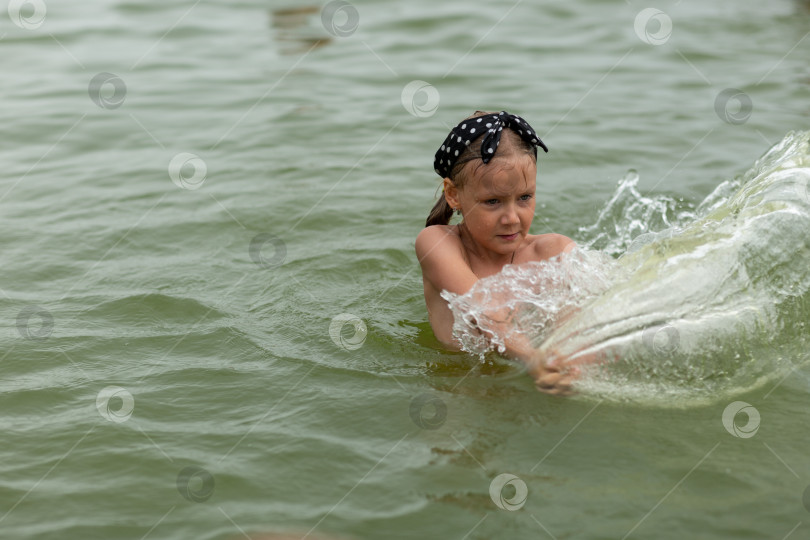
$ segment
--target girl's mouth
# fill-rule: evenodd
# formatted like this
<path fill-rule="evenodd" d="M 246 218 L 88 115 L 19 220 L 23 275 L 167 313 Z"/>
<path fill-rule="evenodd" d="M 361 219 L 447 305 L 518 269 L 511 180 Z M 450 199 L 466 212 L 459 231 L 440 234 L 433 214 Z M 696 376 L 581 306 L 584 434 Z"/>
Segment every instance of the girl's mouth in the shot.
<path fill-rule="evenodd" d="M 511 241 L 516 239 L 518 237 L 518 233 L 514 233 L 510 235 L 498 235 L 498 237 L 503 239 L 507 241 Z"/>

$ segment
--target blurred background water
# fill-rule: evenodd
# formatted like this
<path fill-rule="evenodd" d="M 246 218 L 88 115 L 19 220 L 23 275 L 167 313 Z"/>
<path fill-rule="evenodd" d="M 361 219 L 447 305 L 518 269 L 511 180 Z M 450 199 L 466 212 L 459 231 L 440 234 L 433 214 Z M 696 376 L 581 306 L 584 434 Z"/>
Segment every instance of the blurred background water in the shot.
<path fill-rule="evenodd" d="M 637 170 L 639 194 L 670 202 L 672 213 L 690 211 L 723 181 L 745 172 L 772 145 L 810 124 L 810 8 L 806 2 L 571 2 L 324 2 L 59 2 L 11 0 L 0 18 L 3 75 L 0 90 L 0 218 L 3 223 L 0 358 L 0 535 L 4 538 L 113 538 L 230 539 L 286 530 L 295 537 L 390 538 L 803 538 L 810 527 L 810 463 L 806 453 L 810 372 L 801 366 L 770 382 L 689 407 L 679 403 L 651 406 L 587 396 L 564 400 L 538 393 L 523 370 L 505 361 L 442 352 L 429 329 L 413 242 L 438 193 L 431 157 L 451 126 L 475 110 L 505 109 L 529 119 L 552 150 L 539 161 L 537 214 L 532 233 L 558 232 L 583 242 L 629 169 Z M 630 234 L 629 225 L 607 237 Z"/>

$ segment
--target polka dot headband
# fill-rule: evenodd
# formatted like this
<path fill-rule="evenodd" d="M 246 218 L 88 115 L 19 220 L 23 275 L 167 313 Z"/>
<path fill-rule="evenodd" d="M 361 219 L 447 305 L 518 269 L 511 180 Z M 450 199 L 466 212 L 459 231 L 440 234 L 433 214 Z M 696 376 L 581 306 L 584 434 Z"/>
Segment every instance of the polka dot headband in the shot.
<path fill-rule="evenodd" d="M 452 129 L 442 145 L 435 155 L 434 164 L 435 171 L 443 178 L 448 177 L 453 166 L 466 147 L 474 140 L 485 133 L 481 146 L 481 157 L 484 163 L 488 163 L 494 156 L 500 141 L 501 133 L 504 127 L 509 128 L 516 132 L 523 140 L 532 145 L 536 158 L 537 146 L 542 147 L 544 151 L 548 152 L 547 146 L 542 142 L 533 129 L 527 122 L 518 116 L 502 111 L 498 113 L 494 113 L 462 121 L 459 125 Z"/>

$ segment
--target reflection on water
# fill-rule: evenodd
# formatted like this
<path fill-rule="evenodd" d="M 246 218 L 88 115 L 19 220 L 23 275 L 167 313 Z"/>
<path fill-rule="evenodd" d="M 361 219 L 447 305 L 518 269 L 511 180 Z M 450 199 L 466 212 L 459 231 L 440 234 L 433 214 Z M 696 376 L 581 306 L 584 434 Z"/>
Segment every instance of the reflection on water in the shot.
<path fill-rule="evenodd" d="M 326 35 L 326 31 L 322 25 L 320 17 L 321 6 L 312 5 L 310 6 L 294 7 L 270 10 L 270 26 L 275 30 L 273 34 L 280 47 L 280 53 L 287 55 L 303 53 L 313 48 L 319 48 L 329 43 L 333 40 Z"/>

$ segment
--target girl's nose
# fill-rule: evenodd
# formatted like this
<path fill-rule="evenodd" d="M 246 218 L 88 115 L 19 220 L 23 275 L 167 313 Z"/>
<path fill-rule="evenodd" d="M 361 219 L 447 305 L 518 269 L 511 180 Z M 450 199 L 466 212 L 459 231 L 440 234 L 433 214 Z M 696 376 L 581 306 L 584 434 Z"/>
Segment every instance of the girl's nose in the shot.
<path fill-rule="evenodd" d="M 517 223 L 519 222 L 519 218 L 516 207 L 514 205 L 510 205 L 505 209 L 505 213 L 503 217 L 503 221 L 507 224 Z"/>

